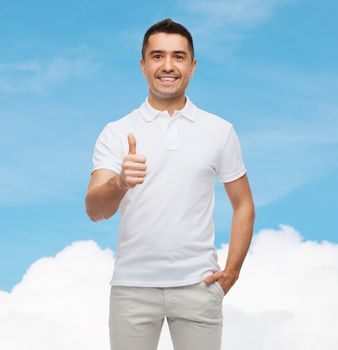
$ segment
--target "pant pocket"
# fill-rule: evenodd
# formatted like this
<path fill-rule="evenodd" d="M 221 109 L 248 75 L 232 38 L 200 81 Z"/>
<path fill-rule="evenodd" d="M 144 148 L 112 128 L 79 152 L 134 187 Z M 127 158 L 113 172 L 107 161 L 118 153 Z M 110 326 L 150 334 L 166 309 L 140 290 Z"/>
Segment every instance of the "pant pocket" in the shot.
<path fill-rule="evenodd" d="M 224 291 L 219 281 L 216 280 L 214 283 L 218 289 L 223 299 L 224 295 L 225 297 Z"/>
<path fill-rule="evenodd" d="M 203 280 L 200 284 L 205 288 L 212 294 L 213 294 L 216 299 L 219 300 L 221 299 L 222 300 L 224 296 L 224 293 L 222 288 L 218 281 L 212 282 L 214 283 L 208 284 L 208 285 L 204 283 L 204 281 Z"/>

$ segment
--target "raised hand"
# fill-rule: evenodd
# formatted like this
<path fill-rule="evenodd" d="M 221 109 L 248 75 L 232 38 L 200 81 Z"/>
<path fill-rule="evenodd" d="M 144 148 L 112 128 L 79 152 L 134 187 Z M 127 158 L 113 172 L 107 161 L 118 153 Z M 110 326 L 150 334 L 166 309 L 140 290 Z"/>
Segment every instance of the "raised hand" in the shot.
<path fill-rule="evenodd" d="M 144 178 L 146 175 L 146 157 L 142 155 L 138 155 L 136 152 L 136 141 L 135 137 L 132 133 L 128 133 L 128 138 L 129 150 L 128 154 L 124 158 L 121 171 L 119 175 L 122 183 L 125 188 L 128 189 L 135 187 L 136 185 L 144 182 Z"/>

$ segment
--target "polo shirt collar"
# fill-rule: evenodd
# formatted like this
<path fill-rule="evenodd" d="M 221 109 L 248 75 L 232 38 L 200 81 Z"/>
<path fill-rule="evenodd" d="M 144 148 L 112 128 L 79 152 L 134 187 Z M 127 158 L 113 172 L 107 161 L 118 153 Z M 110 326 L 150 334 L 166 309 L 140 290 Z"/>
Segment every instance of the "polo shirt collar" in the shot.
<path fill-rule="evenodd" d="M 162 111 L 160 111 L 156 109 L 152 106 L 150 104 L 147 97 L 140 107 L 140 111 L 144 119 L 149 122 L 153 121 Z M 193 122 L 195 121 L 195 106 L 191 101 L 187 95 L 186 97 L 186 101 L 185 105 L 181 110 L 177 110 L 176 113 L 178 113 L 184 117 L 185 117 Z"/>

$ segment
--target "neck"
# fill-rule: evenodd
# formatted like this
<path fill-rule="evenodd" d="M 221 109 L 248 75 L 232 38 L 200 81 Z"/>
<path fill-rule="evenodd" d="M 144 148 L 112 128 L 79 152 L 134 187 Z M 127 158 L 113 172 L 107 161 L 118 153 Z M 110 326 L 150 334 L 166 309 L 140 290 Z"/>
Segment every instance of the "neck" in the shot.
<path fill-rule="evenodd" d="M 156 109 L 161 111 L 168 110 L 169 115 L 171 116 L 174 114 L 175 110 L 179 110 L 183 108 L 184 107 L 186 102 L 186 98 L 184 94 L 179 96 L 168 99 L 162 99 L 155 96 L 150 92 L 149 91 L 149 95 L 148 100 L 151 106 Z"/>

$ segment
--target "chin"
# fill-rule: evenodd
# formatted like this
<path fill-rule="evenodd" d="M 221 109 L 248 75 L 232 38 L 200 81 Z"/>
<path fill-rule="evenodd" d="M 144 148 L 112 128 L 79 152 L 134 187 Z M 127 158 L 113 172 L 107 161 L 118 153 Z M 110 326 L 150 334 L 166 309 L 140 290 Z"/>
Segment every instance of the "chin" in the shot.
<path fill-rule="evenodd" d="M 165 90 L 155 89 L 157 90 L 153 90 L 156 94 L 156 95 L 169 98 L 172 98 L 180 96 L 185 93 L 185 89 L 177 89 L 173 90 L 167 89 L 169 90 Z"/>
<path fill-rule="evenodd" d="M 170 100 L 178 97 L 182 95 L 183 94 L 178 92 L 176 93 L 163 93 L 157 94 L 157 96 L 163 99 L 165 99 Z"/>

